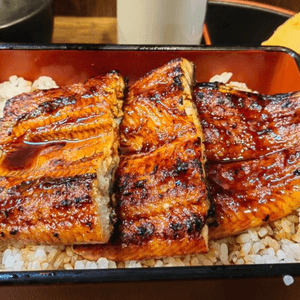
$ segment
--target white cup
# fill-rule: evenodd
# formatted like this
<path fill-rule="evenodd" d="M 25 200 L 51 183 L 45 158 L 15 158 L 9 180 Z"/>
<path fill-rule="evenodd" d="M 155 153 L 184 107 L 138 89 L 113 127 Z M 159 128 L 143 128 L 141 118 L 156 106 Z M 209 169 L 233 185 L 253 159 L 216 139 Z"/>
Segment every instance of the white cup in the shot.
<path fill-rule="evenodd" d="M 202 34 L 202 30 L 206 12 L 207 0 L 117 0 L 118 44 L 188 44 L 193 45 L 200 44 Z"/>

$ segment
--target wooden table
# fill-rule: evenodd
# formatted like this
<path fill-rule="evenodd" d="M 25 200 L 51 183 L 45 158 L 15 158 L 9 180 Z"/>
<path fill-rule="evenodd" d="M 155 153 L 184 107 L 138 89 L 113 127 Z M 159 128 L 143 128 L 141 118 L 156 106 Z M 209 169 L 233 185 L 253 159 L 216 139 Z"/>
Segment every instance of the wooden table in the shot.
<path fill-rule="evenodd" d="M 117 43 L 116 18 L 112 17 L 66 17 L 56 16 L 54 19 L 54 29 L 52 41 L 54 43 L 87 43 L 96 44 L 101 43 L 110 44 Z"/>
<path fill-rule="evenodd" d="M 0 300 L 48 300 L 52 299 L 59 300 L 100 300 L 104 299 L 113 300 L 179 300 L 198 300 L 202 299 L 209 300 L 266 300 L 270 299 L 275 300 L 298 300 L 300 293 L 300 278 L 297 277 L 294 284 L 290 286 L 285 286 L 281 278 L 230 279 L 184 280 L 162 281 L 121 282 L 111 283 L 87 284 L 68 284 L 46 285 L 18 286 L 0 286 Z"/>

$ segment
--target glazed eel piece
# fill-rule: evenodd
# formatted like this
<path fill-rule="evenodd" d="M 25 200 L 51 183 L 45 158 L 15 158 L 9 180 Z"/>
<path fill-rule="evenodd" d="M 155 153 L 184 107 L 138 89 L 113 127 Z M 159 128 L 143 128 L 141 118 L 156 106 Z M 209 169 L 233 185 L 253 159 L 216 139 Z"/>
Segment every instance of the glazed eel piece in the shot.
<path fill-rule="evenodd" d="M 209 233 L 210 238 L 215 239 L 235 235 L 249 228 L 256 227 L 271 221 L 275 221 L 291 213 L 295 210 L 300 207 L 300 146 L 294 147 L 256 159 L 229 163 L 211 163 L 207 172 L 207 176 L 211 189 L 211 193 L 215 208 L 216 223 L 210 228 Z"/>
<path fill-rule="evenodd" d="M 214 83 L 197 84 L 194 90 L 197 108 L 201 119 L 205 140 L 206 152 L 209 167 L 207 173 L 211 196 L 215 209 L 215 219 L 209 231 L 209 237 L 215 239 L 237 234 L 249 228 L 259 226 L 267 222 L 279 219 L 289 214 L 300 206 L 300 150 L 299 146 L 300 136 L 300 96 L 299 92 L 269 96 L 235 90 L 223 84 Z"/>
<path fill-rule="evenodd" d="M 193 65 L 185 59 L 177 59 L 150 73 L 136 82 L 130 87 L 124 107 L 124 117 L 120 126 L 121 136 L 121 149 L 123 153 L 116 175 L 115 191 L 116 195 L 116 211 L 118 219 L 113 237 L 108 245 L 81 245 L 74 246 L 75 252 L 88 259 L 97 259 L 102 256 L 116 261 L 137 260 L 155 257 L 176 256 L 208 251 L 207 237 L 208 233 L 206 219 L 210 205 L 208 201 L 205 180 L 202 135 L 200 124 L 198 120 L 191 93 L 191 85 L 193 81 Z"/>
<path fill-rule="evenodd" d="M 121 75 L 117 72 L 112 72 L 90 79 L 83 83 L 45 91 L 37 91 L 15 97 L 7 101 L 4 110 L 4 115 L 0 122 L 1 127 L 0 135 L 0 241 L 27 244 L 56 244 L 101 243 L 108 241 L 113 228 L 114 212 L 111 203 L 111 189 L 113 176 L 119 162 L 118 148 L 120 143 L 118 130 L 125 84 Z"/>
<path fill-rule="evenodd" d="M 299 144 L 300 140 L 300 92 L 295 92 L 286 94 L 270 95 L 262 95 L 255 93 L 240 91 L 223 84 L 217 83 L 198 83 L 194 89 L 194 93 L 197 107 L 202 126 L 205 139 L 205 145 L 207 160 L 217 162 L 243 160 L 258 158 L 271 153 L 290 148 Z"/>

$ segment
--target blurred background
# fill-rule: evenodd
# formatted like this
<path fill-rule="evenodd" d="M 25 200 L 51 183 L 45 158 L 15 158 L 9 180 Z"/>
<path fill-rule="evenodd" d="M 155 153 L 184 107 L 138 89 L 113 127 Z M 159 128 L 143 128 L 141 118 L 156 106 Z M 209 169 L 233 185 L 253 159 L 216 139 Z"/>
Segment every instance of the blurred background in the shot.
<path fill-rule="evenodd" d="M 300 0 L 262 0 L 255 2 L 244 0 L 209 0 L 208 4 L 206 18 L 207 39 L 202 39 L 202 44 L 217 46 L 258 46 L 272 35 L 273 31 L 295 13 L 293 12 L 300 12 Z M 54 10 L 54 33 L 52 39 L 52 43 L 91 43 L 95 44 L 99 43 L 112 44 L 117 43 L 116 16 L 116 0 L 91 0 L 87 1 L 75 0 L 54 0 L 53 6 Z"/>
<path fill-rule="evenodd" d="M 117 44 L 117 0 L 111 0 L 16 0 L 12 1 L 6 0 L 0 0 L 0 42 L 29 43 L 65 43 L 88 44 Z M 201 43 L 216 46 L 258 46 L 272 35 L 275 29 L 297 12 L 300 12 L 300 0 L 261 0 L 257 3 L 246 0 L 210 0 L 207 7 L 205 33 Z"/>
<path fill-rule="evenodd" d="M 86 17 L 90 16 L 99 17 L 116 17 L 116 0 L 90 0 L 86 1 L 78 0 L 54 0 L 54 9 L 55 15 L 64 16 L 82 16 Z M 256 2 L 274 5 L 283 8 L 292 10 L 298 12 L 300 11 L 300 0 L 261 0 Z M 245 0 L 246 3 L 250 1 Z"/>

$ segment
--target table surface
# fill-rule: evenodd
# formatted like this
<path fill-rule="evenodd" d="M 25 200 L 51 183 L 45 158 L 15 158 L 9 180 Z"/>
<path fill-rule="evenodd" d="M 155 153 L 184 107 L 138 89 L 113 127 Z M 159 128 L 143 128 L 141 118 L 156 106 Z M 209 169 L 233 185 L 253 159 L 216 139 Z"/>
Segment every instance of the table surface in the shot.
<path fill-rule="evenodd" d="M 212 300 L 220 299 L 241 300 L 266 300 L 270 299 L 275 300 L 298 300 L 300 293 L 300 278 L 296 276 L 294 284 L 290 286 L 285 285 L 282 278 L 275 278 L 233 279 L 187 280 L 159 281 L 124 282 L 89 284 L 70 284 L 18 286 L 0 286 L 0 300 L 45 300 L 52 299 L 59 300 L 98 299 L 121 300 L 147 300 L 172 299 L 197 300 L 201 299 Z"/>
<path fill-rule="evenodd" d="M 91 43 L 96 44 L 100 43 L 111 44 L 117 43 L 116 18 L 112 17 L 67 17 L 56 16 L 54 19 L 54 29 L 52 41 L 54 43 Z"/>

